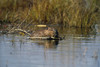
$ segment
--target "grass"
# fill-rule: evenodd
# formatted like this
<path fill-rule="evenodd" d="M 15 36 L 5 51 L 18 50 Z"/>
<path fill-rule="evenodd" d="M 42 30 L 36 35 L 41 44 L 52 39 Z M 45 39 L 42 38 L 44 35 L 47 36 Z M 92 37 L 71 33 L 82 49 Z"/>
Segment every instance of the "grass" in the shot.
<path fill-rule="evenodd" d="M 27 25 L 30 24 L 62 24 L 63 26 L 78 27 L 93 27 L 91 26 L 95 25 L 96 18 L 98 10 L 97 6 L 96 8 L 96 3 L 97 1 L 96 0 L 92 0 L 87 3 L 90 5 L 86 6 L 87 5 L 85 1 L 83 0 L 75 0 L 77 1 L 71 0 L 0 0 L 0 19 L 2 22 L 2 23 L 6 22 L 4 23 L 11 22 L 13 24 L 18 24 L 18 26 L 20 26 L 26 23 Z"/>

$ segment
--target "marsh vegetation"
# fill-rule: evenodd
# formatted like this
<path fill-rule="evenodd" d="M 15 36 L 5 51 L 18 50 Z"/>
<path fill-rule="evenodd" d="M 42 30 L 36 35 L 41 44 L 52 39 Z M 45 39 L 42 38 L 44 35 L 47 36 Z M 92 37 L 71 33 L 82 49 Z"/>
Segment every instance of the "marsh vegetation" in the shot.
<path fill-rule="evenodd" d="M 0 0 L 0 67 L 46 67 L 81 67 L 79 66 L 86 67 L 99 67 L 100 61 L 100 51 L 99 53 L 100 47 L 100 24 L 95 24 L 98 22 L 96 22 L 100 17 L 100 1 L 98 0 Z M 59 33 L 59 36 L 64 36 L 66 37 L 62 40 L 32 40 L 27 38 L 30 34 L 35 31 L 43 29 L 43 31 L 45 27 L 49 27 L 49 26 L 54 28 L 55 30 L 56 28 Z M 21 31 L 23 32 L 18 32 L 18 34 L 4 34 L 17 30 Z M 23 36 L 26 35 L 28 35 L 28 36 Z M 95 27 L 92 26 L 96 25 L 95 26 Z M 27 34 L 24 34 L 26 32 Z"/>
<path fill-rule="evenodd" d="M 23 26 L 27 27 L 32 24 L 62 24 L 63 26 L 76 27 L 90 27 L 94 26 L 97 19 L 96 17 L 97 17 L 100 8 L 97 5 L 98 0 L 90 0 L 92 1 L 88 0 L 86 1 L 84 0 L 0 0 L 0 22 L 1 24 L 8 23 L 8 22 L 16 26 L 17 27 L 23 27 Z M 27 25 L 24 25 L 25 24 Z"/>

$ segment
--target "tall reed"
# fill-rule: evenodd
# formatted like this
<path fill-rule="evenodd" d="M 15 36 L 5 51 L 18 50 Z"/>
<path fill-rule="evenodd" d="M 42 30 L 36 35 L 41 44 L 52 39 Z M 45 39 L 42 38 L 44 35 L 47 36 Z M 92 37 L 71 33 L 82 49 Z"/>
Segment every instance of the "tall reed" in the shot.
<path fill-rule="evenodd" d="M 27 25 L 30 21 L 32 25 L 33 24 L 62 24 L 64 26 L 68 25 L 68 26 L 72 27 L 70 26 L 79 27 L 90 27 L 94 25 L 95 23 L 97 13 L 98 9 L 96 7 L 96 0 L 92 0 L 88 2 L 88 5 L 87 2 L 84 0 L 1 0 L 0 5 L 0 20 L 5 20 L 15 23 L 19 23 L 23 24 L 21 22 L 25 23 L 26 21 Z"/>

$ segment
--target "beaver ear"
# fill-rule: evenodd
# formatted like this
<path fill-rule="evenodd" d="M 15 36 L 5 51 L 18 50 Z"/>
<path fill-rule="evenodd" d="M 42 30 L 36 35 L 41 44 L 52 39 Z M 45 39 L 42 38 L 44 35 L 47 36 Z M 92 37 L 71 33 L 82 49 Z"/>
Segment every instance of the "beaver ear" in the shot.
<path fill-rule="evenodd" d="M 47 30 L 48 30 L 48 27 L 44 28 Z"/>

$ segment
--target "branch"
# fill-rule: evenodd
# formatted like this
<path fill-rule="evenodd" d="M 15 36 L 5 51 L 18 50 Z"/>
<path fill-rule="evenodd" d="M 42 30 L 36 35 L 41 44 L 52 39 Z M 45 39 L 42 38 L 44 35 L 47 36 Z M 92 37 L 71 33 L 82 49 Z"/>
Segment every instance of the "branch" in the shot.
<path fill-rule="evenodd" d="M 40 39 L 43 40 L 41 39 L 46 40 L 61 40 L 61 38 L 49 37 L 26 37 L 29 39 Z"/>
<path fill-rule="evenodd" d="M 15 29 L 15 31 L 20 31 L 25 33 L 29 35 L 30 37 L 31 34 L 24 30 L 20 29 Z"/>

